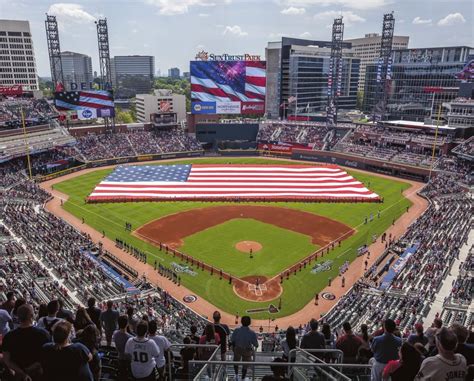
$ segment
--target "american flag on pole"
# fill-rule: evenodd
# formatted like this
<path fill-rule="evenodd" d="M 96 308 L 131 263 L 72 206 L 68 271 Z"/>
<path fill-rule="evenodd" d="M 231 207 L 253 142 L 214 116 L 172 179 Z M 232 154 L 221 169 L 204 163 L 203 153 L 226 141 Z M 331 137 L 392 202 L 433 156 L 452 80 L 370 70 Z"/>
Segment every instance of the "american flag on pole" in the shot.
<path fill-rule="evenodd" d="M 88 201 L 148 201 L 181 200 L 272 200 L 339 201 L 379 201 L 379 196 L 365 187 L 362 183 L 337 166 L 273 165 L 258 165 L 179 164 L 175 165 L 127 166 L 119 166 L 113 172 L 97 185 L 88 198 Z"/>
<path fill-rule="evenodd" d="M 233 101 L 248 102 L 264 102 L 266 91 L 266 70 L 264 61 L 191 61 L 191 98 L 193 102 L 229 102 Z"/>

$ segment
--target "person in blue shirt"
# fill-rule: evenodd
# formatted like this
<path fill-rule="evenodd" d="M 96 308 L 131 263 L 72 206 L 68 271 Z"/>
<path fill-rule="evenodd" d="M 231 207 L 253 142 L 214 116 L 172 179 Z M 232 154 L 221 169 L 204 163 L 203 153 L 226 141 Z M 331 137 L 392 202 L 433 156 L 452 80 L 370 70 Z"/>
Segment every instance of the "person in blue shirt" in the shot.
<path fill-rule="evenodd" d="M 88 349 L 82 343 L 71 343 L 70 338 L 72 328 L 72 324 L 64 320 L 61 320 L 54 325 L 52 334 L 54 343 L 48 343 L 43 345 L 40 357 L 40 361 L 43 369 L 43 379 L 50 381 L 94 381 L 93 377 L 88 363 L 92 360 L 92 355 Z"/>
<path fill-rule="evenodd" d="M 387 363 L 392 360 L 397 360 L 399 357 L 399 350 L 402 344 L 402 339 L 394 335 L 396 329 L 396 325 L 394 321 L 390 319 L 384 320 L 384 333 L 381 335 L 373 338 L 371 345 L 371 349 L 373 353 L 373 358 L 368 362 L 372 365 L 371 376 L 371 381 L 381 381 L 383 371 Z"/>
<path fill-rule="evenodd" d="M 231 337 L 231 345 L 233 349 L 234 355 L 233 360 L 237 362 L 240 361 L 251 361 L 255 350 L 258 346 L 258 342 L 256 333 L 252 330 L 249 327 L 251 323 L 251 318 L 248 316 L 243 316 L 241 320 L 242 326 L 234 330 L 234 331 Z M 242 366 L 242 379 L 245 379 L 247 371 L 247 366 Z M 238 373 L 239 367 L 234 365 L 235 375 L 238 380 Z"/>

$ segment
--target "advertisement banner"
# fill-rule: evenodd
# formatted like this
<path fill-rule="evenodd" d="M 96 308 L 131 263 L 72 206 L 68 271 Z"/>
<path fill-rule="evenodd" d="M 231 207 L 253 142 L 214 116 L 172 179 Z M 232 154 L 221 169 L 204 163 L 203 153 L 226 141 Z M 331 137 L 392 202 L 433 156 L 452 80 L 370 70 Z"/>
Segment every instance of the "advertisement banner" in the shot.
<path fill-rule="evenodd" d="M 241 105 L 241 113 L 244 114 L 263 114 L 265 111 L 265 103 L 261 102 L 242 102 Z"/>
<path fill-rule="evenodd" d="M 241 110 L 241 102 L 216 102 L 216 113 L 219 114 L 240 114 Z"/>
<path fill-rule="evenodd" d="M 97 109 L 97 116 L 100 117 L 105 118 L 114 117 L 115 115 L 115 109 Z"/>
<path fill-rule="evenodd" d="M 96 119 L 97 117 L 97 109 L 88 109 L 90 108 L 86 109 L 78 110 L 77 113 L 78 119 L 81 120 Z"/>
<path fill-rule="evenodd" d="M 295 143 L 289 143 L 280 142 L 276 143 L 259 143 L 258 146 L 258 150 L 269 151 L 277 152 L 282 153 L 286 153 L 291 154 L 293 149 L 312 150 L 310 149 L 312 148 L 307 145 Z"/>
<path fill-rule="evenodd" d="M 103 117 L 108 117 L 105 115 L 109 112 L 111 116 L 113 116 L 114 108 L 114 102 L 112 93 L 110 91 L 100 90 L 90 90 L 86 91 L 81 91 L 55 92 L 54 99 L 55 107 L 61 112 L 67 112 L 71 111 L 78 112 L 82 110 L 96 110 L 95 115 L 100 115 L 98 109 L 102 113 Z"/>
<path fill-rule="evenodd" d="M 214 102 L 192 102 L 191 109 L 193 114 L 216 114 L 216 103 Z"/>

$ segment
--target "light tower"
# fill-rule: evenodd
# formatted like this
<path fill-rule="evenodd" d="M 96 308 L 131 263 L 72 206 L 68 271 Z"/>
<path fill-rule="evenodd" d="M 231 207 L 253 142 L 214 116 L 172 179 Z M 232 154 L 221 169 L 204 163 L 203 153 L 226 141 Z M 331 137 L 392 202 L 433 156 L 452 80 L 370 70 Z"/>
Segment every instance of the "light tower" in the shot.
<path fill-rule="evenodd" d="M 342 72 L 342 49 L 344 26 L 342 21 L 343 17 L 341 16 L 334 20 L 332 31 L 332 36 L 331 53 L 329 66 L 327 96 L 328 94 L 327 107 L 327 126 L 334 126 L 337 121 L 338 98 L 341 94 Z"/>
<path fill-rule="evenodd" d="M 112 79 L 110 59 L 109 41 L 108 32 L 107 20 L 106 18 L 100 19 L 96 22 L 98 42 L 99 57 L 100 75 L 100 86 L 102 90 L 112 90 Z M 104 117 L 105 126 L 107 129 L 115 125 L 115 118 Z"/>
<path fill-rule="evenodd" d="M 52 81 L 54 86 L 54 91 L 64 91 L 64 79 L 62 67 L 61 52 L 60 45 L 58 28 L 58 24 L 56 20 L 56 16 L 46 14 L 46 18 L 45 25 L 48 48 Z"/>
<path fill-rule="evenodd" d="M 376 103 L 373 109 L 373 120 L 375 123 L 384 119 L 390 90 L 392 74 L 392 46 L 394 31 L 395 19 L 392 11 L 391 13 L 385 14 L 383 18 L 383 25 L 381 38 L 380 57 L 378 62 L 376 78 L 377 86 L 376 84 L 375 101 Z"/>

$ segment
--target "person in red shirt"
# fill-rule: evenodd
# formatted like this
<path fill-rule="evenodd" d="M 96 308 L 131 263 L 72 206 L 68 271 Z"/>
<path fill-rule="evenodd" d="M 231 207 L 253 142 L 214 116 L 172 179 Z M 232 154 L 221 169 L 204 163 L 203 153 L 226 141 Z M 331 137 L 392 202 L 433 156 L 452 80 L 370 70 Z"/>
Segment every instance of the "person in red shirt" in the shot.
<path fill-rule="evenodd" d="M 352 332 L 352 328 L 349 322 L 343 322 L 343 329 L 345 333 L 338 339 L 336 343 L 336 348 L 342 351 L 344 355 L 344 363 L 355 363 L 359 348 L 363 343 L 361 339 Z"/>
<path fill-rule="evenodd" d="M 199 338 L 199 344 L 214 345 L 220 345 L 220 337 L 215 331 L 213 324 L 207 324 L 204 330 L 204 335 Z M 199 348 L 198 355 L 200 360 L 209 360 L 212 354 L 215 350 L 215 348 Z"/>

